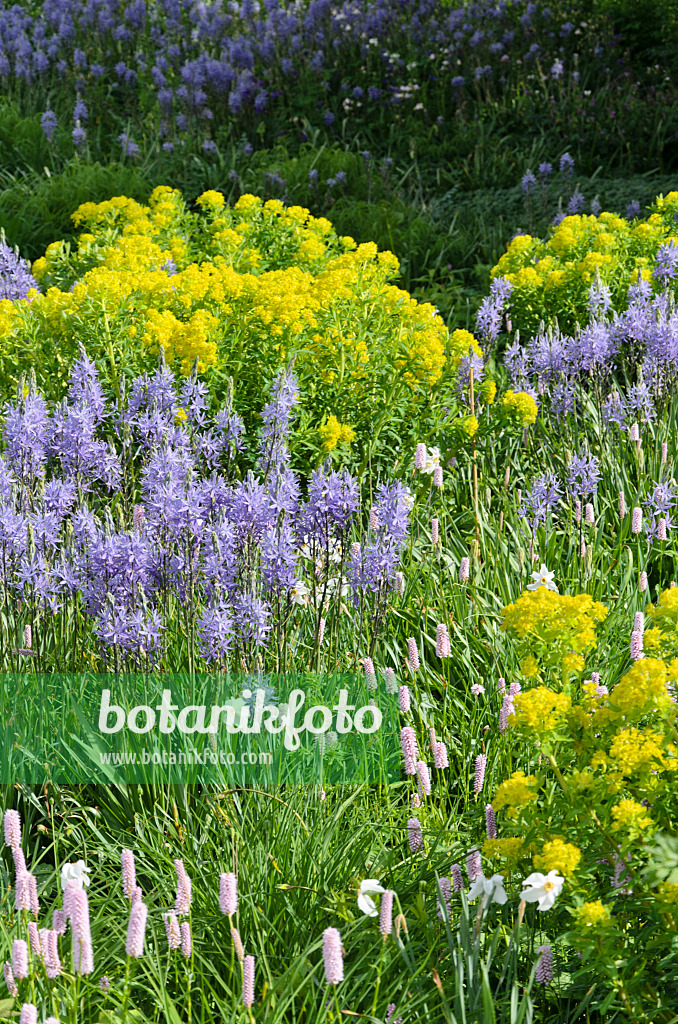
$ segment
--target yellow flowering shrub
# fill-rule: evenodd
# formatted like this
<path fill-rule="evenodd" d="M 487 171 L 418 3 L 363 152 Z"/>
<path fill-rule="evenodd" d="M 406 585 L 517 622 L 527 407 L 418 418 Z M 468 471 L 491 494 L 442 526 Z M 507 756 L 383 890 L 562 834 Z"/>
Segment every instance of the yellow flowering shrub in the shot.
<path fill-rule="evenodd" d="M 619 672 L 604 658 L 599 671 L 611 674 L 606 678 L 581 679 L 579 659 L 596 645 L 596 625 L 604 620 L 607 610 L 588 595 L 566 596 L 543 587 L 525 593 L 504 611 L 504 629 L 514 642 L 522 672 L 527 676 L 539 675 L 538 683 L 503 698 L 512 706 L 504 710 L 499 737 L 503 763 L 523 765 L 497 786 L 491 807 L 505 819 L 497 822 L 498 839 L 488 839 L 484 854 L 500 861 L 503 851 L 521 851 L 531 847 L 533 869 L 545 873 L 556 871 L 566 879 L 560 899 L 574 913 L 581 930 L 611 927 L 611 910 L 595 896 L 627 891 L 627 885 L 643 902 L 643 918 L 658 924 L 675 898 L 666 880 L 647 881 L 648 841 L 655 833 L 672 835 L 675 829 L 678 757 L 677 705 L 672 698 L 673 664 L 656 657 L 644 657 Z M 645 613 L 658 624 L 662 637 L 673 637 L 675 603 L 672 590 Z M 590 900 L 574 911 L 571 905 L 584 895 Z"/>
<path fill-rule="evenodd" d="M 607 617 L 607 608 L 586 594 L 574 596 L 560 594 L 542 586 L 533 591 L 525 591 L 516 602 L 503 608 L 502 630 L 518 638 L 520 642 L 519 650 L 528 650 L 529 654 L 522 663 L 526 675 L 535 675 L 534 666 L 536 661 L 545 667 L 558 665 L 570 671 L 581 671 L 583 663 L 580 657 L 573 661 L 571 655 L 583 655 L 596 647 L 596 625 Z"/>
<path fill-rule="evenodd" d="M 566 216 L 544 240 L 526 235 L 514 237 L 491 272 L 491 277 L 506 276 L 513 286 L 511 301 L 511 318 L 514 326 L 523 331 L 535 330 L 542 320 L 552 324 L 557 318 L 560 327 L 570 331 L 578 321 L 581 325 L 588 320 L 588 291 L 596 276 L 611 290 L 613 308 L 619 309 L 623 306 L 629 285 L 636 282 L 639 272 L 650 282 L 658 248 L 678 236 L 673 216 L 678 210 L 678 191 L 658 197 L 649 216 L 645 220 L 630 221 L 611 212 L 601 212 L 598 216 L 582 214 Z"/>
<path fill-rule="evenodd" d="M 505 860 L 510 863 L 514 863 L 523 858 L 529 855 L 529 849 L 522 837 L 502 837 L 500 838 L 486 839 L 482 848 L 482 852 L 485 857 L 491 860 Z"/>
<path fill-rule="evenodd" d="M 43 375 L 39 383 L 48 396 L 59 396 L 80 341 L 104 374 L 129 375 L 152 369 L 162 346 L 170 369 L 187 376 L 195 360 L 219 397 L 233 376 L 246 408 L 260 408 L 272 378 L 292 357 L 306 408 L 314 410 L 314 434 L 327 452 L 349 439 L 350 430 L 371 440 L 388 427 L 394 408 L 409 423 L 417 403 L 431 398 L 431 389 L 445 382 L 448 407 L 459 360 L 471 349 L 481 356 L 479 345 L 468 331 L 450 333 L 432 305 L 418 302 L 391 282 L 400 267 L 394 254 L 338 236 L 328 219 L 313 217 L 307 209 L 245 194 L 231 208 L 220 193 L 211 189 L 197 198 L 195 212 L 189 212 L 179 191 L 161 185 L 152 192 L 146 205 L 120 195 L 101 203 L 83 203 L 71 216 L 80 236 L 73 245 L 55 240 L 33 267 L 43 292 L 29 300 L 0 304 L 0 377 L 13 378 L 17 362 L 29 359 Z M 337 437 L 331 415 L 344 426 Z"/>
<path fill-rule="evenodd" d="M 355 438 L 355 433 L 349 425 L 340 423 L 336 416 L 332 415 L 328 419 L 326 423 L 319 428 L 319 432 L 323 442 L 323 447 L 325 451 L 331 451 L 340 443 L 349 444 Z"/>

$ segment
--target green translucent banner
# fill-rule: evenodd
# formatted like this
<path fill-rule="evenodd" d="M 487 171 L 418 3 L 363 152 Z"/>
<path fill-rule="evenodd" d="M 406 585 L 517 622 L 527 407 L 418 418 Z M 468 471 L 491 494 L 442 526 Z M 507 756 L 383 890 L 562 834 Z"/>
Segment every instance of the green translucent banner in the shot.
<path fill-rule="evenodd" d="M 232 786 L 390 784 L 400 780 L 399 716 L 396 695 L 385 691 L 383 681 L 372 680 L 376 689 L 367 689 L 364 676 L 345 674 L 233 675 L 209 676 L 170 675 L 33 674 L 0 675 L 0 780 L 4 785 L 19 782 L 34 784 L 129 784 L 188 783 Z"/>

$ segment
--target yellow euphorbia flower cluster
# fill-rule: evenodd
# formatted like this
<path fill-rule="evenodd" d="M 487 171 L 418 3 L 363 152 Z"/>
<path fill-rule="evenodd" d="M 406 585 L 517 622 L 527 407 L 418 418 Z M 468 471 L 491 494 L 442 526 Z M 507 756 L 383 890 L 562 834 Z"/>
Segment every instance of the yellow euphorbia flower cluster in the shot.
<path fill-rule="evenodd" d="M 513 286 L 511 301 L 511 315 L 514 326 L 523 330 L 536 329 L 542 319 L 550 323 L 557 318 L 561 326 L 572 330 L 575 322 L 586 322 L 588 291 L 597 276 L 611 289 L 614 308 L 621 308 L 630 284 L 637 282 L 639 272 L 645 280 L 651 281 L 658 247 L 671 241 L 678 242 L 673 214 L 678 211 L 678 191 L 656 200 L 651 214 L 644 220 L 630 221 L 614 213 L 603 212 L 598 215 L 567 215 L 545 240 L 526 235 L 517 236 L 508 244 L 506 252 L 492 270 L 492 276 L 506 276 Z"/>
<path fill-rule="evenodd" d="M 149 368 L 161 345 L 169 366 L 187 375 L 196 359 L 199 371 L 218 366 L 222 379 L 237 375 L 241 395 L 261 391 L 293 354 L 300 383 L 310 382 L 318 415 L 330 415 L 329 400 L 341 393 L 341 406 L 352 423 L 374 419 L 373 394 L 388 392 L 383 381 L 394 381 L 410 402 L 416 391 L 431 387 L 471 349 L 482 354 L 473 336 L 465 331 L 449 332 L 433 305 L 419 303 L 390 281 L 400 268 L 396 257 L 371 243 L 357 245 L 351 237 L 339 237 L 327 219 L 313 217 L 307 209 L 245 194 L 230 208 L 221 193 L 210 189 L 197 198 L 198 213 L 189 212 L 179 191 L 163 186 L 154 189 L 146 205 L 124 196 L 81 205 L 71 217 L 82 232 L 74 246 L 56 240 L 32 267 L 44 293 L 29 300 L 0 304 L 0 342 L 8 361 L 28 336 L 45 350 L 32 354 L 36 364 L 45 366 L 55 390 L 81 340 L 94 358 L 99 343 L 107 367 L 111 354 L 131 372 Z"/>
<path fill-rule="evenodd" d="M 540 587 L 533 591 L 527 591 L 514 603 L 503 608 L 504 617 L 501 628 L 505 631 L 518 637 L 529 649 L 531 658 L 530 664 L 534 670 L 536 657 L 545 665 L 564 665 L 570 671 L 582 669 L 581 661 L 572 662 L 571 653 L 582 654 L 596 647 L 596 625 L 607 617 L 606 607 L 585 594 L 574 596 L 562 595 L 545 587 Z M 528 670 L 527 675 L 537 674 Z"/>

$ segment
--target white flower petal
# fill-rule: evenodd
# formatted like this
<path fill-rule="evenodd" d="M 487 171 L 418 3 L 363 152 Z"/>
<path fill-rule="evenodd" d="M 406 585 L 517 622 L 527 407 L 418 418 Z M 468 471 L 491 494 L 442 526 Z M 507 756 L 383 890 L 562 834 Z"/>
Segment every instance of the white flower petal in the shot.
<path fill-rule="evenodd" d="M 366 915 L 372 917 L 376 917 L 378 913 L 376 906 L 371 897 L 365 894 L 359 895 L 357 900 L 359 909 Z"/>

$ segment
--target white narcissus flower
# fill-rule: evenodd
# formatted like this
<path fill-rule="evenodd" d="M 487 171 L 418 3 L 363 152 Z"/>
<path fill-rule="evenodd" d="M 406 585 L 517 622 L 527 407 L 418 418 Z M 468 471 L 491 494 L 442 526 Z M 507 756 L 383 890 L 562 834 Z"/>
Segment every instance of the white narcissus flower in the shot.
<path fill-rule="evenodd" d="M 309 589 L 306 583 L 301 580 L 296 580 L 294 584 L 290 589 L 289 593 L 293 604 L 307 606 L 309 602 Z"/>
<path fill-rule="evenodd" d="M 90 885 L 90 879 L 86 865 L 83 859 L 75 863 L 65 863 L 61 872 L 61 887 L 63 891 L 69 883 L 77 888 L 82 888 Z"/>
<path fill-rule="evenodd" d="M 564 878 L 558 875 L 557 870 L 552 870 L 546 875 L 539 872 L 533 872 L 523 882 L 524 888 L 520 895 L 521 900 L 529 902 L 538 902 L 538 910 L 543 911 L 551 908 L 560 892 L 564 883 Z"/>
<path fill-rule="evenodd" d="M 557 593 L 559 588 L 553 582 L 555 573 L 549 571 L 543 562 L 539 571 L 532 573 L 531 577 L 534 582 L 527 585 L 527 590 L 534 591 L 543 586 Z"/>
<path fill-rule="evenodd" d="M 378 911 L 375 902 L 368 893 L 375 893 L 380 894 L 385 891 L 376 879 L 364 879 L 361 883 L 357 901 L 359 907 L 366 916 L 374 917 L 378 916 Z"/>
<path fill-rule="evenodd" d="M 479 874 L 475 879 L 468 892 L 467 896 L 468 900 L 473 900 L 479 896 L 486 895 L 490 896 L 490 902 L 493 900 L 501 905 L 505 904 L 508 899 L 504 886 L 503 875 L 499 874 L 495 874 L 490 878 L 486 878 L 483 874 Z"/>
<path fill-rule="evenodd" d="M 427 474 L 432 474 L 435 468 L 440 465 L 440 453 L 439 448 L 433 446 L 428 452 L 425 465 L 421 471 Z"/>

